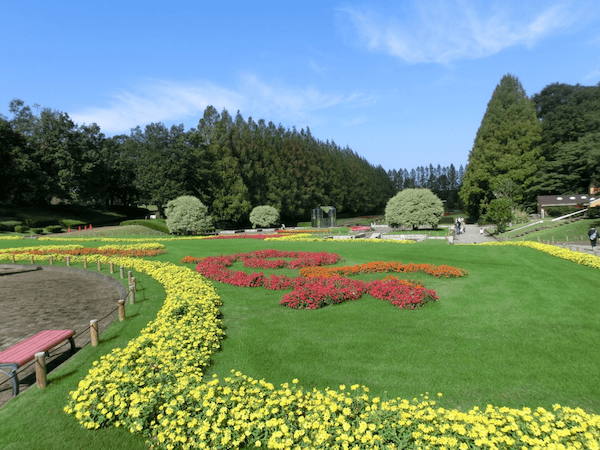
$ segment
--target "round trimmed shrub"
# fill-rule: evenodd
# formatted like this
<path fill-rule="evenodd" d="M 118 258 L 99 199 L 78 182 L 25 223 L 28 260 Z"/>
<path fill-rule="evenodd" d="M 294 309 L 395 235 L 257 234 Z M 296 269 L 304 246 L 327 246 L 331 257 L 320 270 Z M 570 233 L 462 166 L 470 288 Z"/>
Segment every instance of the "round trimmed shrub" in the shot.
<path fill-rule="evenodd" d="M 277 225 L 279 221 L 280 216 L 278 211 L 274 207 L 266 205 L 262 205 L 254 208 L 250 214 L 249 220 L 252 224 L 253 228 L 260 227 L 267 227 Z"/>
<path fill-rule="evenodd" d="M 187 234 L 195 232 L 201 232 L 206 231 L 212 228 L 212 217 L 208 215 L 208 209 L 197 197 L 185 195 L 177 198 L 168 202 L 165 211 L 167 217 L 166 224 L 170 233 Z"/>
<path fill-rule="evenodd" d="M 444 213 L 443 203 L 430 189 L 418 188 L 416 189 L 405 189 L 399 192 L 388 201 L 385 211 L 385 219 L 388 225 L 393 227 L 404 226 L 411 226 L 416 229 L 420 226 L 429 226 L 436 229 Z"/>

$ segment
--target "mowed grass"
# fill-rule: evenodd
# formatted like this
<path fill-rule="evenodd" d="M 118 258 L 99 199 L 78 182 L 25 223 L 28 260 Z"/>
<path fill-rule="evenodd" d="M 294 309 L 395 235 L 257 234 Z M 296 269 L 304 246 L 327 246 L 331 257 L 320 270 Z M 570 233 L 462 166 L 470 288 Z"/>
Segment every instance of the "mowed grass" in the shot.
<path fill-rule="evenodd" d="M 269 248 L 287 250 L 335 252 L 346 259 L 337 265 L 349 265 L 379 260 L 453 265 L 470 271 L 468 276 L 460 279 L 437 279 L 421 274 L 411 275 L 437 291 L 440 300 L 417 310 L 399 310 L 389 303 L 366 296 L 356 301 L 312 311 L 290 309 L 277 304 L 286 291 L 271 291 L 260 288 L 240 288 L 214 283 L 224 303 L 221 309 L 227 336 L 207 375 L 227 376 L 231 369 L 278 384 L 296 379 L 308 389 L 366 384 L 374 396 L 411 398 L 429 394 L 443 406 L 467 410 L 474 406 L 545 407 L 558 403 L 600 413 L 599 365 L 600 347 L 596 344 L 600 327 L 600 307 L 597 300 L 599 271 L 525 248 L 447 245 L 439 240 L 410 245 L 330 242 L 269 242 L 249 240 L 164 241 L 169 252 L 154 259 L 178 263 L 183 256 L 223 255 Z M 124 346 L 155 315 L 165 295 L 159 284 L 142 276 L 147 300 L 124 325 L 117 322 L 102 336 L 100 347 L 84 349 L 49 376 L 50 386 L 45 390 L 29 389 L 0 410 L 0 449 L 34 448 L 41 442 L 49 449 L 100 447 L 125 449 L 144 448 L 143 439 L 117 428 L 90 432 L 81 428 L 72 417 L 62 413 L 68 391 L 73 390 L 95 360 L 115 346 Z M 32 245 L 32 241 L 0 241 L 1 248 Z M 86 241 L 85 246 L 107 245 L 103 243 Z M 20 430 L 27 425 L 30 432 L 23 434 Z M 278 271 L 292 276 L 297 271 Z"/>

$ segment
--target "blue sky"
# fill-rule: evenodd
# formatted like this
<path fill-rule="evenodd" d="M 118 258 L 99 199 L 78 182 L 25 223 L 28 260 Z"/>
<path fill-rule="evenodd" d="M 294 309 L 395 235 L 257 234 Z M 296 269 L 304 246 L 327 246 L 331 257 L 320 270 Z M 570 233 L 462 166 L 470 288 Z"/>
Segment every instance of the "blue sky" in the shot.
<path fill-rule="evenodd" d="M 218 2 L 196 1 L 37 1 L 3 0 L 0 14 L 0 114 L 10 117 L 7 104 L 14 98 L 65 112 L 78 124 L 97 122 L 107 136 L 129 132 L 130 128 L 154 122 L 195 127 L 207 105 L 236 114 L 299 129 L 309 127 L 314 137 L 349 147 L 375 165 L 381 164 L 386 170 L 433 164 L 465 166 L 478 128 L 493 90 L 505 73 L 516 74 L 529 96 L 553 82 L 594 85 L 600 82 L 600 1 L 453 1 L 238 1 Z"/>

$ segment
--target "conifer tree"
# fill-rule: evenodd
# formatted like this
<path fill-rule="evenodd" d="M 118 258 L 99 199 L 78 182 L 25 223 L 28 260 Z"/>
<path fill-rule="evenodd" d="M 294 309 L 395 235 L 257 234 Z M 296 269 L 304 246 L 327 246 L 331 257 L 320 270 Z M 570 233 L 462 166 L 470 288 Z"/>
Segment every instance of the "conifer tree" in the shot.
<path fill-rule="evenodd" d="M 536 172 L 541 161 L 541 150 L 539 145 L 541 138 L 541 125 L 537 118 L 534 104 L 527 96 L 517 77 L 507 74 L 501 80 L 494 91 L 476 136 L 474 144 L 469 156 L 469 161 L 465 171 L 460 196 L 468 213 L 472 218 L 477 219 L 487 204 L 496 197 L 495 192 L 499 182 L 504 179 L 509 179 L 521 187 L 521 191 L 525 192 L 534 182 Z M 523 203 L 523 197 L 514 198 L 517 204 Z"/>

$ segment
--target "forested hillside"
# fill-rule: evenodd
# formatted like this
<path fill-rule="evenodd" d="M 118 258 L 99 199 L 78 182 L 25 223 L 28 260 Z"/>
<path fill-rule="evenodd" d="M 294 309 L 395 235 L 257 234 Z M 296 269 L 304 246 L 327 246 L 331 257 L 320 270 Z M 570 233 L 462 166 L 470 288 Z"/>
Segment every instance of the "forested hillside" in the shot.
<path fill-rule="evenodd" d="M 600 83 L 596 86 L 569 85 L 556 83 L 546 86 L 540 93 L 528 97 L 517 77 L 509 74 L 503 77 L 493 93 L 470 153 L 460 194 L 465 208 L 473 219 L 485 215 L 488 206 L 494 199 L 506 198 L 514 210 L 535 212 L 537 195 L 586 194 L 592 183 L 600 183 Z"/>
<path fill-rule="evenodd" d="M 279 209 L 283 221 L 309 220 L 312 209 L 320 205 L 331 205 L 337 208 L 338 215 L 369 214 L 382 211 L 387 201 L 396 191 L 387 173 L 381 166 L 375 167 L 349 148 L 341 148 L 333 142 L 319 140 L 312 136 L 309 129 L 298 131 L 251 118 L 245 121 L 239 113 L 233 118 L 225 109 L 220 113 L 212 106 L 207 107 L 196 129 L 185 130 L 183 125 L 170 127 L 157 123 L 133 129 L 129 135 L 105 136 L 98 125 L 76 125 L 66 113 L 44 108 L 36 114 L 19 99 L 10 103 L 11 118 L 0 118 L 0 204 L 15 205 L 45 205 L 53 198 L 74 203 L 108 206 L 147 203 L 163 206 L 177 196 L 188 194 L 198 197 L 209 207 L 210 215 L 223 224 L 243 224 L 254 206 L 266 204 Z"/>

